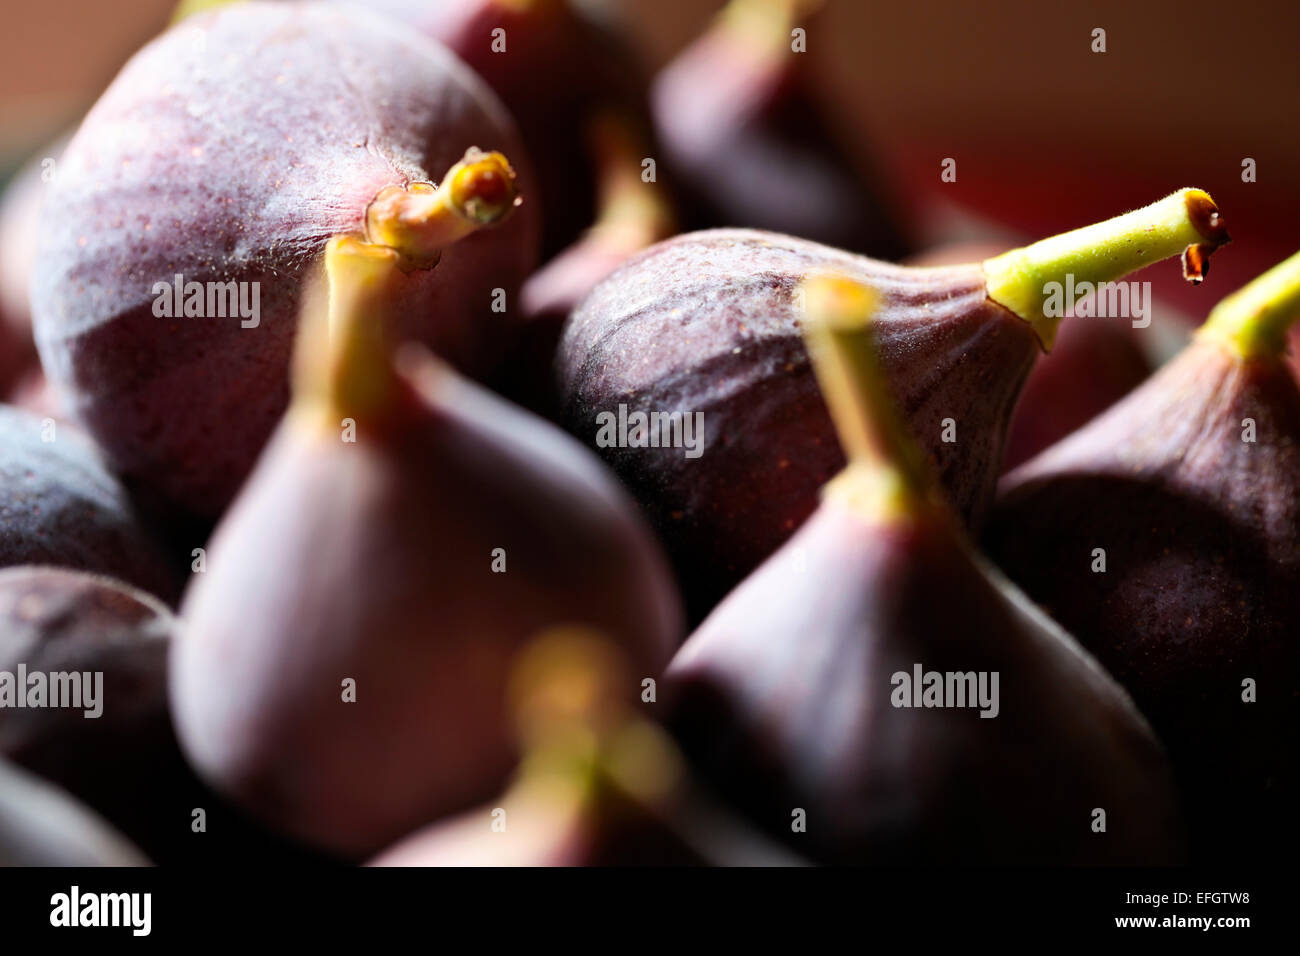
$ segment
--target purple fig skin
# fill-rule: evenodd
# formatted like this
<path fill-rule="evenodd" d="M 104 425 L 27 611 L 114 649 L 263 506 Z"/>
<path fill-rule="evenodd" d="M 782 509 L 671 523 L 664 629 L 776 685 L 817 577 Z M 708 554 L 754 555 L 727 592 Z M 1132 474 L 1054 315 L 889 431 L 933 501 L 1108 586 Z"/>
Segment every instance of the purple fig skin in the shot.
<path fill-rule="evenodd" d="M 906 256 L 912 246 L 880 186 L 881 173 L 867 157 L 854 155 L 833 120 L 805 56 L 787 50 L 777 61 L 738 44 L 730 33 L 711 30 L 675 58 L 653 79 L 651 107 L 668 174 L 680 196 L 684 228 L 747 227 L 783 233 L 892 261 Z"/>
<path fill-rule="evenodd" d="M 46 564 L 117 576 L 136 586 L 173 602 L 180 596 L 181 580 L 164 547 L 153 537 L 127 489 L 105 468 L 94 445 L 71 424 L 50 423 L 24 410 L 0 405 L 0 568 L 26 564 Z"/>
<path fill-rule="evenodd" d="M 183 20 L 134 56 L 95 106 L 70 143 L 45 204 L 33 283 L 34 322 L 43 364 L 73 413 L 104 449 L 113 467 L 199 515 L 216 517 L 243 481 L 288 403 L 287 368 L 303 292 L 329 236 L 364 233 L 366 208 L 381 188 L 440 178 L 471 146 L 502 150 L 515 165 L 522 193 L 532 193 L 534 180 L 512 122 L 492 92 L 451 53 L 376 14 L 332 4 L 243 3 Z M 406 307 L 406 336 L 422 341 L 469 373 L 484 374 L 501 358 L 507 318 L 491 310 L 495 288 L 512 297 L 536 262 L 537 212 L 527 201 L 509 221 L 451 244 L 435 268 L 421 272 Z M 155 282 L 172 283 L 178 273 L 188 282 L 260 282 L 260 322 L 244 329 L 239 318 L 155 317 Z"/>
<path fill-rule="evenodd" d="M 1083 317 L 1064 321 L 1051 351 L 1034 366 L 1023 389 L 1008 430 L 1003 467 L 1005 473 L 1080 428 L 1142 384 L 1154 370 L 1127 320 Z"/>
<path fill-rule="evenodd" d="M 362 859 L 430 820 L 466 809 L 499 792 L 517 757 L 503 702 L 509 662 L 517 647 L 546 626 L 587 624 L 611 635 L 636 662 L 637 672 L 656 676 L 681 638 L 681 612 L 666 563 L 624 492 L 594 457 L 562 432 L 433 363 L 430 380 L 409 378 L 415 403 L 408 419 L 389 434 L 358 432 L 357 443 L 343 443 L 333 428 L 314 433 L 289 415 L 211 543 L 206 574 L 196 577 L 182 608 L 188 630 L 172 663 L 172 702 L 181 739 L 193 763 L 208 780 L 277 827 L 350 858 Z M 356 702 L 341 703 L 342 681 L 356 680 Z M 505 551 L 506 573 L 492 571 L 497 548 Z"/>
<path fill-rule="evenodd" d="M 549 259 L 575 241 L 595 216 L 595 194 L 591 187 L 594 165 L 586 144 L 586 122 L 595 112 L 608 107 L 635 119 L 648 131 L 651 126 L 646 91 L 648 80 L 639 66 L 637 53 L 617 25 L 598 18 L 599 11 L 561 0 L 523 4 L 494 0 L 365 0 L 365 5 L 390 15 L 451 49 L 480 75 L 501 99 L 519 125 L 525 147 L 537 173 L 540 190 L 529 199 L 541 208 L 543 259 Z M 505 52 L 495 48 L 494 30 L 504 30 Z"/>
<path fill-rule="evenodd" d="M 0 760 L 0 867 L 129 867 L 150 865 L 144 855 L 91 810 L 67 794 L 4 760 Z"/>
<path fill-rule="evenodd" d="M 681 649 L 667 672 L 676 728 L 689 755 L 759 824 L 815 860 L 853 863 L 1166 863 L 1180 852 L 1177 814 L 1161 748 L 1122 690 L 1064 632 L 989 579 L 945 524 L 934 518 L 894 524 L 867 521 L 856 512 L 828 499 L 794 538 L 729 596 Z M 1000 712 L 990 720 L 974 709 L 894 707 L 892 674 L 911 673 L 917 663 L 926 671 L 998 671 Z M 807 811 L 807 833 L 790 833 L 791 811 L 798 806 Z M 1106 833 L 1092 832 L 1094 807 L 1106 810 Z"/>
<path fill-rule="evenodd" d="M 158 863 L 235 860 L 246 852 L 276 853 L 279 860 L 308 859 L 306 852 L 259 831 L 205 788 L 186 763 L 172 729 L 167 698 L 167 657 L 177 622 L 169 610 L 153 597 L 110 578 L 57 568 L 20 567 L 0 570 L 0 670 L 15 674 L 21 663 L 29 673 L 74 672 L 102 674 L 99 717 L 85 718 L 83 708 L 0 708 L 0 756 L 68 790 L 128 835 Z M 193 809 L 205 810 L 207 832 L 193 832 Z"/>
<path fill-rule="evenodd" d="M 1243 361 L 1212 341 L 1197 340 L 1135 392 L 1090 424 L 1006 476 L 983 543 L 1001 567 L 1101 660 L 1133 696 L 1165 742 L 1194 805 L 1204 852 L 1235 856 L 1278 845 L 1281 826 L 1294 842 L 1293 808 L 1297 769 L 1292 738 L 1300 711 L 1300 649 L 1300 390 L 1280 358 Z M 1244 704 L 1242 682 L 1249 677 L 1258 682 L 1258 702 Z M 1257 442 L 1243 442 L 1243 419 L 1256 421 Z M 1093 573 L 1094 548 L 1105 549 L 1106 573 Z"/>
<path fill-rule="evenodd" d="M 1029 324 L 986 298 L 983 270 L 977 265 L 930 270 L 892 266 L 791 237 L 746 230 L 718 230 L 686 235 L 663 242 L 632 259 L 593 290 L 566 325 L 556 359 L 564 423 L 573 433 L 594 446 L 601 411 L 703 412 L 706 438 L 701 457 L 687 460 L 681 448 L 598 448 L 633 491 L 668 548 L 695 620 L 790 536 L 815 509 L 821 487 L 846 463 L 803 345 L 794 293 L 800 281 L 811 271 L 834 270 L 868 283 L 884 297 L 878 320 L 879 349 L 887 377 L 913 433 L 932 459 L 932 468 L 968 526 L 978 526 L 996 488 L 1007 422 L 1041 346 Z M 942 442 L 945 417 L 956 420 L 956 442 Z"/>

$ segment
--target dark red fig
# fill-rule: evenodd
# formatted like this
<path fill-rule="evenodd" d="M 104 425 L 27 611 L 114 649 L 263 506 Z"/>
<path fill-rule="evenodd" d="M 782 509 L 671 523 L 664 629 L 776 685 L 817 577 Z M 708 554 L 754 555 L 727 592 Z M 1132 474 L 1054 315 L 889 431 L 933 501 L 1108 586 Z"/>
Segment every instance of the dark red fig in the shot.
<path fill-rule="evenodd" d="M 591 134 L 599 192 L 598 213 L 595 223 L 572 245 L 542 267 L 525 282 L 520 295 L 525 320 L 499 383 L 500 390 L 525 406 L 552 418 L 558 413 L 553 368 L 556 349 L 563 323 L 592 288 L 635 254 L 676 232 L 674 208 L 659 184 L 642 180 L 641 160 L 649 148 L 635 128 L 622 117 L 607 113 L 592 123 Z"/>
<path fill-rule="evenodd" d="M 678 653 L 666 675 L 675 698 L 675 724 L 693 760 L 757 821 L 818 860 L 863 863 L 1164 863 L 1178 853 L 1176 812 L 1160 746 L 1125 694 L 1065 633 L 988 575 L 925 475 L 925 464 L 895 412 L 872 345 L 874 292 L 839 276 L 811 278 L 806 286 L 806 329 L 817 372 L 848 455 L 848 466 L 825 487 L 821 504 L 801 530 L 723 602 Z M 806 832 L 792 832 L 792 817 L 802 811 Z"/>
<path fill-rule="evenodd" d="M 507 791 L 484 806 L 411 835 L 372 861 L 377 866 L 488 866 L 717 865 L 791 865 L 799 861 L 710 806 L 698 790 L 672 741 L 660 727 L 634 713 L 641 679 L 604 638 L 583 631 L 563 630 L 547 633 L 526 647 L 516 664 L 510 695 L 524 754 L 516 779 Z"/>
<path fill-rule="evenodd" d="M 826 244 L 892 260 L 907 255 L 910 243 L 892 210 L 876 166 L 848 145 L 847 133 L 835 122 L 833 105 L 825 100 L 810 55 L 796 50 L 792 30 L 804 29 L 806 45 L 825 39 L 811 30 L 819 3 L 802 0 L 731 0 L 714 25 L 655 77 L 651 95 L 656 131 L 688 228 L 751 227 L 796 235 Z"/>
<path fill-rule="evenodd" d="M 588 145 L 588 123 L 601 112 L 611 111 L 648 130 L 647 80 L 629 40 L 591 4 L 572 0 L 364 0 L 364 5 L 382 11 L 420 33 L 446 45 L 474 69 L 500 97 L 520 127 L 525 148 L 536 171 L 540 189 L 528 197 L 540 205 L 543 228 L 543 254 L 548 259 L 573 242 L 592 223 L 598 208 L 590 183 L 598 167 Z M 637 158 L 654 157 L 649 149 Z"/>
<path fill-rule="evenodd" d="M 340 238 L 326 249 L 330 294 L 329 335 L 319 314 L 303 332 L 294 402 L 252 478 L 213 538 L 205 574 L 196 578 L 182 609 L 188 627 L 173 663 L 172 696 L 180 736 L 194 764 L 209 780 L 278 827 L 339 853 L 362 858 L 434 818 L 466 808 L 498 791 L 514 764 L 514 749 L 501 704 L 508 661 L 519 644 L 542 628 L 567 622 L 597 627 L 615 637 L 641 673 L 656 674 L 680 639 L 680 612 L 668 568 L 625 494 L 597 460 L 562 432 L 472 384 L 426 352 L 392 347 L 393 305 L 409 282 L 392 249 Z"/>
<path fill-rule="evenodd" d="M 1219 303 L 1189 346 L 1145 384 L 1090 424 L 1006 476 L 985 536 L 986 547 L 1006 572 L 1099 658 L 1130 691 L 1167 745 L 1190 800 L 1203 850 L 1239 858 L 1293 844 L 1297 765 L 1294 741 L 1300 708 L 1300 392 L 1283 356 L 1287 327 L 1300 318 L 1300 253 Z"/>
<path fill-rule="evenodd" d="M 780 545 L 812 513 L 821 486 L 845 464 L 800 338 L 795 289 L 808 272 L 834 268 L 881 291 L 880 350 L 891 385 L 939 480 L 967 525 L 978 527 L 995 489 L 1008 422 L 1025 379 L 1044 346 L 1050 348 L 1058 319 L 1044 314 L 1049 284 L 1109 281 L 1192 246 L 1209 249 L 1227 240 L 1212 200 L 1200 190 L 1184 190 L 1143 209 L 974 264 L 932 270 L 893 266 L 789 237 L 755 231 L 723 230 L 686 235 L 656 245 L 617 270 L 587 297 L 565 328 L 556 359 L 564 422 L 576 435 L 596 446 L 630 486 L 666 541 L 695 618 Z M 677 424 L 703 423 L 691 458 L 679 447 L 644 447 L 657 437 L 631 415 L 675 415 Z"/>
<path fill-rule="evenodd" d="M 448 51 L 377 15 L 343 5 L 246 3 L 188 18 L 145 47 L 125 67 L 73 136 L 46 199 L 33 282 L 33 315 L 43 364 L 75 415 L 104 449 L 113 467 L 192 511 L 215 517 L 240 485 L 287 404 L 289 358 L 302 292 L 330 235 L 353 232 L 394 244 L 420 270 L 406 289 L 404 334 L 427 344 L 466 371 L 483 375 L 502 357 L 507 317 L 493 301 L 512 297 L 535 263 L 536 217 L 527 205 L 502 229 L 480 230 L 508 213 L 515 197 L 514 174 L 499 154 L 465 156 L 470 146 L 508 151 L 526 193 L 534 184 L 510 118 L 492 92 Z M 427 180 L 447 173 L 436 191 Z"/>
<path fill-rule="evenodd" d="M 165 549 L 152 534 L 123 485 L 105 468 L 94 445 L 74 427 L 0 404 L 0 567 L 28 564 L 45 564 L 114 575 L 172 602 L 180 596 L 181 578 Z"/>
<path fill-rule="evenodd" d="M 1129 318 L 1097 317 L 1063 322 L 1050 352 L 1036 363 L 1022 389 L 1008 428 L 1002 470 L 1011 469 L 1083 425 L 1145 381 L 1154 368 Z M 994 256 L 1005 250 L 1007 245 L 987 242 L 956 243 L 910 257 L 905 264 L 930 266 L 958 264 Z"/>
<path fill-rule="evenodd" d="M 167 697 L 167 658 L 176 626 L 174 616 L 155 598 L 112 579 L 58 568 L 20 567 L 0 570 L 0 756 L 59 785 L 104 816 L 159 863 L 221 862 L 274 852 L 280 860 L 308 860 L 306 852 L 260 830 L 204 787 L 184 760 L 171 725 Z M 55 706 L 55 685 L 77 689 L 76 706 Z M 196 829 L 195 809 L 203 810 L 202 829 Z"/>
<path fill-rule="evenodd" d="M 4 760 L 0 760 L 0 867 L 66 867 L 146 866 L 150 863 L 134 846 L 90 810 L 65 793 Z"/>

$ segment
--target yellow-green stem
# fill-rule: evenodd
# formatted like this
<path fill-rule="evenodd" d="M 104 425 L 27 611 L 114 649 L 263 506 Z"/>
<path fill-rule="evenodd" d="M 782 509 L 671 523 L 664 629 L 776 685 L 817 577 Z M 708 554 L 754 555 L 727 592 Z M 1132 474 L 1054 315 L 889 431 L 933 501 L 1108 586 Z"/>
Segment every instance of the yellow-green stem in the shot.
<path fill-rule="evenodd" d="M 653 183 L 646 183 L 641 176 L 641 162 L 649 153 L 648 144 L 630 120 L 616 113 L 606 112 L 596 116 L 591 125 L 590 136 L 598 183 L 597 217 L 591 231 L 606 241 L 633 252 L 673 235 L 676 229 L 675 216 L 660 187 Z"/>
<path fill-rule="evenodd" d="M 1242 358 L 1263 358 L 1279 356 L 1285 351 L 1288 331 L 1300 318 L 1300 251 L 1217 303 L 1199 332 L 1200 336 L 1224 341 Z"/>
<path fill-rule="evenodd" d="M 801 287 L 804 308 L 803 331 L 818 381 L 849 464 L 825 489 L 826 494 L 841 498 L 873 519 L 884 519 L 911 512 L 929 496 L 929 483 L 915 443 L 902 424 L 876 352 L 873 316 L 880 302 L 876 293 L 864 285 L 838 275 L 813 275 Z"/>
<path fill-rule="evenodd" d="M 1051 237 L 985 261 L 988 297 L 1022 318 L 1033 327 L 1045 349 L 1051 348 L 1061 316 L 1046 314 L 1045 304 L 1053 295 L 1048 286 L 1053 283 L 1065 284 L 1068 275 L 1073 277 L 1074 285 L 1114 281 L 1155 262 L 1183 253 L 1185 276 L 1199 282 L 1208 267 L 1208 255 L 1230 239 L 1210 194 L 1198 189 L 1183 189 L 1153 204 L 1106 221 Z"/>

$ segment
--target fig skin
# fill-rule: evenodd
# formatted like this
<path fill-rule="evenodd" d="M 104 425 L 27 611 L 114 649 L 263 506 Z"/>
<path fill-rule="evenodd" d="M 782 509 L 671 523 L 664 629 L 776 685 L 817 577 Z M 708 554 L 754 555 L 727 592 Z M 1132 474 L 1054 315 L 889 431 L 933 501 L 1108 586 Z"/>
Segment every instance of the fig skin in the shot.
<path fill-rule="evenodd" d="M 671 182 L 680 195 L 685 230 L 741 226 L 794 235 L 832 246 L 893 261 L 906 256 L 913 246 L 883 190 L 881 171 L 873 161 L 850 146 L 846 131 L 836 124 L 833 106 L 821 92 L 822 83 L 805 54 L 792 52 L 790 30 L 774 21 L 785 15 L 774 10 L 764 30 L 775 30 L 775 49 L 765 49 L 759 38 L 722 22 L 702 35 L 654 77 L 650 98 L 655 127 Z M 811 31 L 817 15 L 810 13 L 789 22 Z M 742 1 L 729 6 L 778 7 L 782 4 Z"/>
<path fill-rule="evenodd" d="M 4 760 L 0 760 L 0 867 L 122 867 L 146 866 L 150 863 L 141 852 L 90 810 L 65 793 Z"/>
<path fill-rule="evenodd" d="M 575 241 L 596 215 L 595 194 L 590 185 L 596 168 L 587 146 L 586 123 L 599 111 L 612 108 L 649 133 L 648 81 L 636 51 L 618 24 L 600 17 L 601 11 L 566 0 L 535 0 L 522 4 L 508 0 L 365 0 L 365 5 L 384 12 L 453 50 L 498 94 L 517 123 L 537 176 L 539 190 L 529 198 L 542 210 L 542 257 L 548 260 Z M 505 30 L 505 53 L 493 49 L 493 30 Z"/>
<path fill-rule="evenodd" d="M 595 445 L 598 413 L 626 404 L 629 410 L 703 412 L 706 438 L 700 459 L 686 459 L 681 448 L 608 448 L 598 450 L 632 489 L 670 552 L 694 619 L 699 621 L 723 594 L 784 542 L 816 508 L 819 488 L 846 463 L 801 339 L 795 289 L 809 271 L 829 268 L 869 283 L 885 297 L 877 320 L 879 348 L 890 384 L 915 435 L 932 458 L 932 467 L 966 524 L 978 526 L 994 492 L 1001 463 L 1005 426 L 1041 346 L 1030 325 L 987 298 L 980 265 L 926 269 L 892 266 L 799 239 L 749 230 L 713 230 L 672 238 L 633 258 L 592 291 L 565 326 L 556 361 L 564 423 L 578 438 Z M 942 442 L 944 417 L 956 419 L 956 442 Z"/>
<path fill-rule="evenodd" d="M 380 189 L 438 178 L 473 145 L 512 156 L 523 194 L 535 192 L 533 176 L 506 110 L 480 79 L 446 50 L 370 12 L 329 4 L 243 3 L 185 19 L 140 51 L 116 78 L 72 139 L 45 205 L 33 287 L 34 322 L 43 364 L 73 413 L 104 449 L 114 468 L 197 514 L 215 518 L 243 480 L 288 403 L 287 368 L 304 287 L 329 236 L 364 233 L 366 208 Z M 419 273 L 404 304 L 406 332 L 472 374 L 485 374 L 503 352 L 506 317 L 492 311 L 493 289 L 504 288 L 509 301 L 536 262 L 537 211 L 526 202 L 508 224 L 476 233 L 446 248 L 436 268 Z M 260 325 L 242 329 L 240 319 L 160 318 L 153 314 L 155 282 L 171 283 L 178 272 L 187 281 L 260 282 Z"/>
<path fill-rule="evenodd" d="M 106 469 L 95 446 L 74 426 L 60 422 L 52 423 L 54 441 L 43 441 L 49 433 L 45 420 L 23 410 L 0 404 L 0 567 L 28 564 L 47 564 L 117 576 L 140 588 L 173 602 L 179 598 L 182 582 L 166 548 L 153 536 L 150 524 L 140 514 L 128 489 Z"/>
<path fill-rule="evenodd" d="M 30 672 L 102 672 L 101 716 L 87 719 L 80 708 L 0 708 L 0 756 L 66 789 L 119 828 L 159 863 L 223 862 L 258 854 L 284 862 L 321 859 L 262 830 L 203 786 L 183 757 L 171 723 L 167 695 L 167 658 L 177 625 L 174 615 L 155 598 L 110 578 L 50 567 L 18 567 L 0 570 L 0 669 L 15 674 L 20 663 Z M 192 811 L 197 807 L 205 810 L 207 832 L 192 832 Z"/>
<path fill-rule="evenodd" d="M 680 650 L 668 672 L 676 729 L 691 760 L 754 820 L 816 860 L 877 864 L 1098 863 L 1152 864 L 1174 862 L 1180 853 L 1178 816 L 1162 750 L 1127 696 L 1072 640 L 1020 597 L 999 590 L 943 522 L 935 519 L 890 525 L 866 521 L 853 510 L 828 500 L 791 540 L 724 601 Z M 919 663 L 928 671 L 999 671 L 1000 713 L 987 720 L 971 709 L 894 708 L 890 675 Z M 807 834 L 789 834 L 793 807 L 808 811 Z M 1107 832 L 1092 832 L 1092 810 L 1106 809 Z"/>
<path fill-rule="evenodd" d="M 1200 853 L 1236 858 L 1296 843 L 1293 809 L 1297 770 L 1292 741 L 1300 709 L 1300 658 L 1295 639 L 1300 626 L 1300 390 L 1280 357 L 1241 360 L 1215 341 L 1196 340 L 1133 394 L 1082 429 L 1007 475 L 982 543 L 993 558 L 1027 593 L 1081 640 L 1132 694 L 1167 746 L 1190 802 Z M 1242 703 L 1243 679 L 1258 681 L 1258 702 Z M 1257 422 L 1257 443 L 1241 441 L 1246 417 Z M 1106 573 L 1093 573 L 1093 548 L 1105 549 Z"/>
<path fill-rule="evenodd" d="M 396 374 L 409 390 L 400 423 L 372 429 L 359 417 L 357 443 L 341 443 L 336 425 L 307 426 L 291 411 L 212 542 L 206 574 L 196 578 L 182 605 L 187 632 L 172 663 L 173 710 L 185 750 L 204 777 L 276 827 L 350 858 L 362 859 L 430 820 L 468 808 L 499 791 L 516 759 L 502 698 L 510 657 L 518 645 L 542 628 L 563 623 L 587 624 L 611 634 L 634 660 L 638 674 L 657 675 L 681 637 L 681 614 L 668 567 L 625 493 L 594 457 L 557 429 L 481 389 L 427 355 L 416 360 L 409 352 Z M 341 682 L 356 680 L 356 702 L 341 703 Z M 492 572 L 495 548 L 505 549 L 506 573 Z"/>

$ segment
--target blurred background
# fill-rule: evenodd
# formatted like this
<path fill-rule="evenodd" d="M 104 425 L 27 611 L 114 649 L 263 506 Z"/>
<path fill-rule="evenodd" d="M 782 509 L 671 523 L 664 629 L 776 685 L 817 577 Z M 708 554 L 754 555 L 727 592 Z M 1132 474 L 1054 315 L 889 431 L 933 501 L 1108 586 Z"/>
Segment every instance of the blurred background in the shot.
<path fill-rule="evenodd" d="M 1151 271 L 1157 294 L 1197 317 L 1217 298 L 1300 245 L 1300 146 L 1295 107 L 1300 80 L 1294 45 L 1300 33 L 1300 4 L 1286 0 L 1231 6 L 1204 0 L 1123 0 L 1057 5 L 1025 0 L 980 4 L 832 0 L 808 33 L 808 53 L 826 77 L 828 92 L 842 104 L 845 124 L 869 142 L 892 175 L 899 198 L 930 239 L 1031 237 L 1079 225 L 1146 202 L 1177 187 L 1195 185 L 1211 191 L 1225 213 L 1235 246 L 1215 259 L 1213 278 L 1200 290 L 1180 281 L 1175 268 Z M 133 51 L 166 26 L 173 0 L 4 0 L 4 51 L 0 59 L 0 174 L 6 176 L 82 114 Z M 722 3 L 697 0 L 610 0 L 604 5 L 633 25 L 650 68 L 665 62 L 707 23 Z M 957 182 L 940 182 L 941 161 L 956 159 Z M 1091 52 L 1095 28 L 1106 30 L 1106 53 Z M 1257 182 L 1242 182 L 1242 162 L 1256 160 Z"/>

